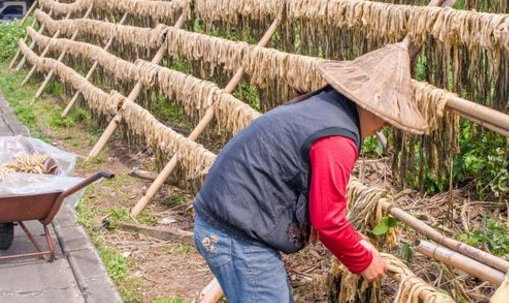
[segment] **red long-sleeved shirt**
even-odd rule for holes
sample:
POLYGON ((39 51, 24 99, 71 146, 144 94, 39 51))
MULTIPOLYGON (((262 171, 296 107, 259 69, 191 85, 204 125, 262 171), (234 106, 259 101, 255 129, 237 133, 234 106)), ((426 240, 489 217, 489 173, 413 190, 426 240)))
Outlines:
POLYGON ((357 148, 353 140, 338 136, 333 136, 320 139, 314 143, 310 151, 311 177, 309 200, 310 223, 318 232, 320 240, 353 274, 358 274, 365 270, 372 262, 373 256, 360 242, 362 238, 346 218, 347 209, 346 188, 358 154, 357 148))

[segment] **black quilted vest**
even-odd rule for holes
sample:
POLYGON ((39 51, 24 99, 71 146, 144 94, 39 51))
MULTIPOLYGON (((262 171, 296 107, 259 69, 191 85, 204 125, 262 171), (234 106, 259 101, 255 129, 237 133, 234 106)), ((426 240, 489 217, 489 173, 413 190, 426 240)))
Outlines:
POLYGON ((266 113, 237 135, 226 145, 211 168, 201 189, 194 202, 195 213, 211 223, 219 224, 234 232, 263 242, 276 249, 285 253, 294 253, 304 248, 309 238, 310 227, 308 205, 308 191, 310 179, 309 150, 315 141, 326 136, 342 136, 354 139, 360 151, 361 139, 357 105, 330 87, 326 87, 315 95, 303 101, 280 106, 266 113))

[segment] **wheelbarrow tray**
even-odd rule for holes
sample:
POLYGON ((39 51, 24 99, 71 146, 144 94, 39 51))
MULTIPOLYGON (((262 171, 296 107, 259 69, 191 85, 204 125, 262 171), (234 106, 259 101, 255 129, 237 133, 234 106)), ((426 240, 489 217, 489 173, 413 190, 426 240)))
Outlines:
MULTIPOLYGON (((110 179, 115 176, 109 172, 99 172, 65 191, 61 191, 45 193, 8 196, 0 196, 0 227, 10 228, 12 232, 13 223, 17 222, 37 250, 37 252, 24 254, 20 254, 9 256, 0 256, 0 261, 20 258, 43 257, 47 257, 47 261, 53 261, 55 257, 55 251, 53 242, 48 227, 51 223, 63 204, 64 199, 102 178, 106 178, 110 179), (47 244, 48 250, 43 250, 23 222, 32 220, 37 220, 43 225, 45 237, 47 244)), ((11 243, 1 243, 8 248, 12 243, 12 239, 8 239, 11 243)), ((0 239, 1 242, 7 239, 0 239)))
POLYGON ((0 197, 0 223, 9 223, 21 221, 40 220, 45 220, 49 216, 51 211, 58 202, 58 198, 64 191, 56 192, 40 194, 34 194, 14 196, 8 196, 0 197))

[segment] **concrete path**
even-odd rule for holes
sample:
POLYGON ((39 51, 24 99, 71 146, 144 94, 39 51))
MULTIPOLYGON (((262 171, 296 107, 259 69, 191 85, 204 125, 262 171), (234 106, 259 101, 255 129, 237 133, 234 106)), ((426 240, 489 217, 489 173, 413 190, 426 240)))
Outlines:
MULTIPOLYGON (((113 303, 122 302, 120 295, 108 276, 105 268, 95 248, 83 228, 77 225, 74 210, 70 207, 64 206, 54 220, 51 230, 52 237, 56 245, 57 259, 50 263, 40 259, 17 261, 0 261, 0 302, 4 303, 113 303)), ((28 130, 20 124, 0 92, 0 136, 28 135, 28 130)), ((0 251, 0 256, 4 256, 19 253, 26 253, 35 252, 35 249, 22 230, 16 225, 13 246, 8 250, 0 251)), ((28 228, 43 247, 46 247, 42 225, 37 220, 26 223, 28 228)))

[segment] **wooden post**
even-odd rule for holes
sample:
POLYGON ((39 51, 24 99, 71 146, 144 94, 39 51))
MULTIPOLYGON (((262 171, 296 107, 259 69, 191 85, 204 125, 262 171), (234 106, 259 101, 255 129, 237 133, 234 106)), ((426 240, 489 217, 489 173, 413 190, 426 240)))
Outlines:
POLYGON ((429 242, 425 241, 421 241, 415 249, 418 252, 424 255, 461 270, 473 276, 494 284, 500 286, 504 280, 506 274, 456 252, 450 250, 444 247, 440 247, 429 242))
MULTIPOLYGON (((38 98, 42 93, 52 76, 55 70, 51 70, 36 93, 35 98, 38 98)), ((32 68, 25 78, 22 83, 22 85, 25 85, 29 80, 35 72, 37 68, 37 66, 33 66, 32 68)), ((44 58, 49 51, 50 47, 50 42, 45 48, 39 57, 44 58)), ((83 17, 84 18, 88 18, 89 14, 92 12, 93 6, 94 5, 91 5, 83 17)), ((66 54, 66 51, 63 51, 61 55, 59 57, 57 61, 60 62, 62 61, 66 54)), ((59 28, 52 38, 54 39, 59 37, 61 31, 59 28)), ((74 41, 78 35, 78 31, 75 31, 71 37, 71 40, 74 41)), ((68 13, 67 17, 71 16, 68 13)))
POLYGON ((28 18, 32 13, 35 9, 38 3, 38 1, 36 0, 32 5, 29 10, 24 17, 21 22, 21 26, 23 26, 28 18))
MULTIPOLYGON (((118 126, 118 124, 122 119, 122 108, 119 111, 109 124, 94 147, 89 154, 88 159, 90 159, 98 156, 106 144, 109 139, 115 131, 118 126)), ((134 102, 141 92, 143 85, 142 81, 138 81, 128 97, 128 101, 129 100, 134 102)), ((164 55, 167 50, 167 46, 165 42, 160 48, 150 63, 158 64, 162 59, 164 55)), ((179 18, 177 22, 174 27, 177 28, 181 28, 185 21, 185 17, 183 13, 179 18)))
MULTIPOLYGON (((68 114, 78 99, 80 93, 81 92, 77 91, 76 92, 64 110, 61 116, 64 117, 68 114)), ((92 75, 96 69, 98 65, 98 61, 95 61, 90 69, 87 73, 85 77, 87 81, 92 75)), ((114 36, 111 36, 103 48, 103 49, 107 51, 111 46, 113 42, 114 36)), ((125 21, 128 15, 129 14, 125 13, 119 23, 119 25, 123 25, 125 21)))
MULTIPOLYGON (((24 65, 26 60, 25 56, 24 55, 16 67, 16 71, 18 71, 22 69, 24 65)), ((45 30, 45 26, 46 26, 44 23, 40 25, 40 27, 37 33, 41 33, 45 30)), ((15 56, 12 61, 10 65, 10 68, 13 68, 18 56, 15 56)), ((35 46, 35 42, 33 41, 31 41, 31 43, 29 47, 32 51, 35 46)), ((52 10, 50 10, 48 14, 50 17, 52 14, 52 10)), ((27 37, 28 39, 28 34, 27 37)), ((26 43, 26 38, 25 41, 26 43)), ((20 51, 19 54, 21 53, 20 51)))
MULTIPOLYGON (((145 194, 132 209, 131 215, 135 217, 139 215, 150 201, 165 182, 175 168, 178 161, 178 156, 176 153, 170 160, 149 188, 145 194)), ((204 116, 188 137, 188 139, 195 141, 210 123, 214 117, 214 105, 212 105, 206 112, 204 116)), ((235 74, 224 90, 227 94, 233 92, 236 87, 240 82, 244 74, 244 68, 240 67, 235 74)), ((273 22, 258 44, 260 46, 266 46, 275 32, 280 22, 280 18, 279 17, 273 21, 273 22)))

